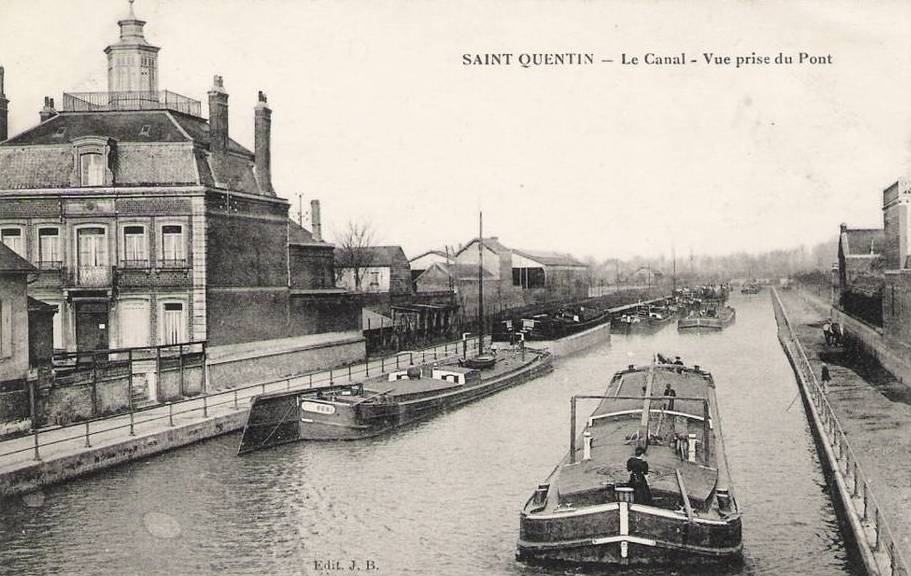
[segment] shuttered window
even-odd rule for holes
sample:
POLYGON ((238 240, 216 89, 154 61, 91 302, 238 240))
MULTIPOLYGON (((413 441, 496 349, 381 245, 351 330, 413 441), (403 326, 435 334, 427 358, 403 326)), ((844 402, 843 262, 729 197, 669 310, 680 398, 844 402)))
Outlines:
POLYGON ((165 303, 163 306, 162 321, 162 344, 177 344, 185 341, 185 317, 183 304, 179 303, 165 303))
POLYGON ((81 181, 83 186, 100 186, 104 185, 105 168, 104 167, 104 155, 96 153, 85 153, 80 155, 81 181))
POLYGON ((179 225, 166 225, 162 227, 162 253, 161 257, 164 265, 169 266, 183 265, 186 259, 184 245, 183 227, 179 225))
POLYGON ((22 257, 25 258, 25 247, 24 236, 21 228, 6 228, 0 231, 0 239, 2 243, 22 257))
POLYGON ((59 229, 55 227, 49 228, 40 228, 38 232, 39 238, 39 262, 42 268, 52 267, 61 263, 62 259, 62 254, 60 248, 60 242, 59 229))
POLYGON ((133 225, 124 227, 124 267, 144 267, 147 263, 146 240, 145 227, 133 225))

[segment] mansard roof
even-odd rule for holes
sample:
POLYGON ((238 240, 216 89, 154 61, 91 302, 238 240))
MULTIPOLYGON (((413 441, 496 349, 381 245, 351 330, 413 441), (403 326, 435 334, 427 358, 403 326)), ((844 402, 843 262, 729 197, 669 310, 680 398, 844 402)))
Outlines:
POLYGON ((20 134, 0 143, 0 189, 71 188, 74 171, 73 141, 86 136, 101 136, 113 140, 116 159, 111 165, 115 187, 146 186, 189 186, 198 185, 228 189, 251 194, 274 196, 272 192, 264 194, 256 181, 253 153, 235 141, 229 140, 227 155, 222 160, 209 153, 209 126, 207 120, 168 110, 143 110, 137 111, 63 112, 20 134))

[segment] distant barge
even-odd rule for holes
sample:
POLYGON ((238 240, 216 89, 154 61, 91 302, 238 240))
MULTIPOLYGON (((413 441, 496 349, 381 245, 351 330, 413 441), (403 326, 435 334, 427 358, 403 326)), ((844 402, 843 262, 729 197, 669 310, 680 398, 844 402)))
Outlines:
POLYGON ((694 367, 658 362, 646 367, 632 367, 615 375, 603 396, 576 396, 572 404, 573 419, 570 452, 533 494, 521 512, 517 558, 524 561, 557 562, 577 565, 596 564, 634 564, 737 563, 742 556, 741 515, 733 494, 724 448, 712 374, 694 367), (600 399, 600 404, 588 419, 580 438, 575 435, 576 399, 600 399), (677 393, 673 400, 663 395, 667 383, 677 393), (635 452, 644 452, 646 474, 642 472, 642 459, 633 458, 635 452), (640 472, 639 481, 627 471, 631 468, 640 472))
POLYGON ((238 452, 242 454, 280 444, 303 440, 354 440, 376 436, 413 422, 427 418, 454 407, 488 396, 506 388, 551 372, 553 368, 551 353, 518 347, 488 353, 475 359, 456 360, 421 366, 413 366, 359 384, 322 389, 309 389, 260 395, 254 398, 238 452))
POLYGON ((696 313, 678 320, 678 330, 721 330, 733 323, 736 317, 735 309, 728 306, 720 308, 708 310, 705 314, 696 313))
POLYGON ((610 314, 606 311, 590 307, 579 306, 562 309, 554 313, 544 313, 535 315, 528 318, 523 318, 521 322, 521 331, 524 335, 525 340, 532 341, 546 341, 555 340, 578 333, 610 321, 610 314))

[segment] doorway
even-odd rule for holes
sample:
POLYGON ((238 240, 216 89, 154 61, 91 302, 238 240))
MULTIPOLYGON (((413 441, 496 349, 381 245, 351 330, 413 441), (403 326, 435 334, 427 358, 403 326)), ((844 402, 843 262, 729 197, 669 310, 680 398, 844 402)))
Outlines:
POLYGON ((107 302, 82 302, 76 304, 75 314, 76 318, 76 342, 78 351, 101 350, 107 350, 109 346, 109 310, 107 302))

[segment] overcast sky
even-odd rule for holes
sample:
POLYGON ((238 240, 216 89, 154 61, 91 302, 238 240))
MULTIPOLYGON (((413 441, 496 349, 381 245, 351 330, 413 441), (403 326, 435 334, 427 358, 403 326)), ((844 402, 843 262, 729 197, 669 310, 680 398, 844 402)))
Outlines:
MULTIPOLYGON (((320 198, 328 237, 350 220, 371 222, 381 243, 401 244, 409 254, 466 241, 477 233, 477 210, 484 209, 485 231, 513 247, 571 252, 597 258, 694 252, 762 251, 818 242, 833 236, 842 220, 853 226, 881 226, 881 190, 911 169, 911 2, 787 3, 484 1, 480 2, 229 0, 136 0, 136 16, 148 21, 145 37, 160 48, 160 87, 204 101, 214 73, 222 75, 230 98, 231 136, 252 149, 253 110, 257 89, 267 92, 273 112, 273 174, 278 194, 291 200, 320 198), (701 60, 703 51, 734 56, 753 53, 774 57, 779 53, 832 55, 832 65, 676 66, 622 66, 619 55, 678 54, 701 60), (595 54, 595 65, 557 67, 463 66, 462 53, 578 52, 595 54)), ((5 66, 11 136, 37 123, 43 95, 107 89, 104 47, 118 38, 117 20, 127 13, 127 0, 1 0, 0 5, 0 65, 5 66)))

